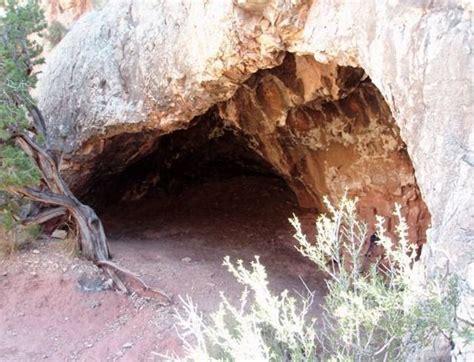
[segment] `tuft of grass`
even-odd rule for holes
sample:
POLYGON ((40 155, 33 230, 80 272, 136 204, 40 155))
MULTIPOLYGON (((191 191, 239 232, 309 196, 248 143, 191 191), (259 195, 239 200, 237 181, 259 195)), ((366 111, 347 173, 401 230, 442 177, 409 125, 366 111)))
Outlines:
POLYGON ((65 225, 67 233, 67 236, 63 241, 64 248, 67 253, 71 256, 77 256, 80 254, 77 229, 73 223, 67 222, 65 225))

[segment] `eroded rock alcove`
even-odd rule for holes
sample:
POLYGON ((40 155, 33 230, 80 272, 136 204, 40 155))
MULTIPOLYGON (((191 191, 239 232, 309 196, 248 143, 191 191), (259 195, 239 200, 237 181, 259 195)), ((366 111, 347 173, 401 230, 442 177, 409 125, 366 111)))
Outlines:
POLYGON ((250 77, 229 100, 217 104, 202 115, 194 118, 185 128, 163 135, 151 132, 137 135, 125 134, 111 138, 97 158, 91 176, 84 179, 80 185, 88 199, 96 203, 141 199, 155 188, 173 192, 181 190, 198 179, 213 177, 222 178, 245 175, 272 176, 282 179, 296 196, 300 207, 324 212, 323 196, 328 196, 334 203, 347 191, 350 196, 360 198, 359 209, 361 217, 373 226, 375 214, 387 217, 387 231, 393 232, 396 221, 392 216, 394 204, 401 204, 410 226, 410 238, 420 246, 425 242, 430 216, 416 183, 413 167, 389 108, 380 93, 361 68, 343 67, 333 63, 323 64, 317 62, 310 56, 298 56, 288 53, 280 65, 274 68, 259 71, 250 77))
POLYGON ((49 56, 39 89, 39 105, 46 115, 51 143, 61 156, 63 173, 76 192, 87 198, 107 180, 127 178, 127 168, 136 166, 159 149, 159 140, 177 130, 186 131, 209 111, 231 134, 239 134, 239 144, 250 150, 297 195, 300 205, 322 207, 320 198, 324 193, 336 198, 347 185, 351 194, 360 196, 361 213, 370 219, 375 212, 388 216, 394 202, 401 202, 412 226, 412 240, 421 243, 430 218, 418 190, 417 181, 433 219, 421 259, 430 274, 456 273, 471 286, 458 314, 472 323, 472 275, 473 203, 472 80, 466 76, 471 70, 472 6, 467 1, 439 2, 374 1, 360 2, 323 0, 319 1, 262 1, 258 11, 249 11, 246 1, 171 2, 123 0, 110 2, 104 8, 82 17, 49 56), (301 54, 293 59, 285 55, 287 51, 301 54))

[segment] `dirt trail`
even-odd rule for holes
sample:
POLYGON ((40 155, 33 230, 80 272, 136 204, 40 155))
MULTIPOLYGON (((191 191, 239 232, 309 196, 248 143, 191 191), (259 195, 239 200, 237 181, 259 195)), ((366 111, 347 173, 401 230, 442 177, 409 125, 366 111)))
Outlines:
POLYGON ((103 285, 100 272, 91 264, 68 256, 58 242, 45 241, 0 262, 0 360, 36 360, 46 358, 53 360, 136 360, 157 359, 153 352, 180 351, 180 343, 173 328, 173 308, 180 308, 179 296, 189 295, 205 313, 215 310, 219 302, 219 291, 223 291, 233 302, 237 304, 242 289, 222 264, 224 256, 229 255, 234 262, 238 257, 248 263, 256 254, 267 268, 271 288, 277 293, 285 289, 305 293, 305 288, 300 278, 315 292, 315 312, 324 292, 324 281, 311 264, 298 254, 294 247, 293 230, 286 219, 294 212, 309 221, 313 217, 299 209, 293 196, 279 180, 264 177, 242 176, 221 180, 209 180, 195 184, 172 196, 157 192, 139 201, 117 204, 102 215, 109 238, 113 257, 120 264, 141 274, 148 283, 173 295, 175 306, 163 307, 155 299, 125 296, 113 291, 85 291, 103 285))
MULTIPOLYGON (((142 360, 152 357, 151 352, 160 348, 160 340, 164 343, 174 335, 171 324, 172 309, 160 307, 155 301, 135 296, 127 296, 108 290, 99 290, 106 279, 96 267, 85 261, 69 257, 62 246, 57 242, 36 242, 34 247, 20 252, 0 262, 0 361, 33 361, 46 359, 55 361, 74 360, 114 360, 123 357, 127 360, 142 360)), ((163 348, 179 350, 179 342, 174 338, 174 344, 163 348)))

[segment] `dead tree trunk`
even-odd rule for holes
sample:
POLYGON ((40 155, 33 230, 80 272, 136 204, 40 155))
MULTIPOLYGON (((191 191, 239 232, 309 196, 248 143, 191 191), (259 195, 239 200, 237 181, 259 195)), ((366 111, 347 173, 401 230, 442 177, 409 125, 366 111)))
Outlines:
MULTIPOLYGON (((12 193, 51 207, 32 217, 22 220, 23 224, 40 224, 62 215, 71 215, 78 232, 78 243, 82 254, 106 270, 120 290, 128 293, 128 289, 117 273, 118 272, 139 282, 143 288, 159 294, 169 301, 171 300, 166 294, 145 284, 137 275, 111 261, 108 244, 102 223, 100 219, 92 208, 80 202, 71 191, 60 174, 57 161, 49 150, 36 142, 32 136, 24 131, 13 132, 13 136, 20 147, 35 163, 41 173, 44 184, 41 188, 24 187, 11 190, 12 193)), ((45 122, 38 108, 31 106, 29 110, 35 124, 35 129, 42 133, 46 136, 45 122)))
POLYGON ((40 203, 52 206, 53 208, 42 212, 34 217, 23 221, 26 223, 43 223, 62 214, 69 213, 73 219, 79 234, 79 238, 78 242, 82 253, 87 258, 97 262, 108 260, 110 259, 109 250, 103 226, 99 218, 93 209, 81 203, 73 194, 60 175, 58 167, 56 162, 48 151, 44 149, 25 133, 21 132, 14 135, 20 147, 34 160, 42 175, 47 191, 30 188, 21 188, 13 191, 19 195, 40 203))

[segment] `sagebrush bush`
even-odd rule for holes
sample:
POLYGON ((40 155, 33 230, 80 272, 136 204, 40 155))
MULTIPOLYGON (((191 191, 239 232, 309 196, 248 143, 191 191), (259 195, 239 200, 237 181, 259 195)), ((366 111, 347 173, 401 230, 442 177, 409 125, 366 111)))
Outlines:
POLYGON ((383 268, 379 259, 367 271, 363 266, 363 245, 367 237, 367 226, 356 217, 356 201, 344 197, 337 208, 325 200, 330 215, 320 215, 316 221, 316 242, 309 242, 296 216, 290 220, 296 231, 297 249, 315 263, 316 267, 326 273, 328 291, 318 323, 308 313, 312 301, 311 294, 307 297, 293 297, 286 291, 276 296, 269 290, 266 272, 257 257, 248 271, 240 260, 234 266, 227 257, 224 263, 239 282, 245 286, 240 306, 233 306, 222 294, 222 302, 218 311, 209 318, 203 317, 189 298, 184 301, 185 315, 178 314, 177 328, 184 343, 186 356, 184 360, 203 361, 296 361, 319 360, 356 361, 379 360, 403 360, 413 356, 413 352, 431 345, 435 339, 441 335, 450 343, 462 333, 472 336, 472 328, 463 329, 456 317, 461 287, 457 278, 449 276, 442 280, 427 280, 426 273, 421 264, 415 261, 415 245, 408 241, 408 228, 399 206, 394 209, 399 221, 397 228, 398 239, 396 243, 386 236, 383 218, 377 218, 377 242, 384 247, 383 268))
POLYGON ((184 335, 192 334, 195 340, 189 343, 184 337, 187 358, 194 361, 215 360, 257 361, 280 360, 302 361, 313 358, 316 353, 314 341, 315 337, 314 321, 309 320, 308 313, 312 297, 295 299, 285 291, 279 295, 273 295, 268 288, 268 284, 265 269, 259 262, 258 257, 252 262, 250 271, 244 267, 242 261, 238 261, 237 266, 233 265, 227 256, 224 262, 228 269, 245 288, 241 298, 241 305, 237 307, 231 305, 224 295, 218 311, 212 315, 210 323, 205 323, 190 299, 184 301, 186 312, 185 316, 178 314, 179 324, 186 331, 184 335), (250 292, 253 296, 249 300, 250 292))

